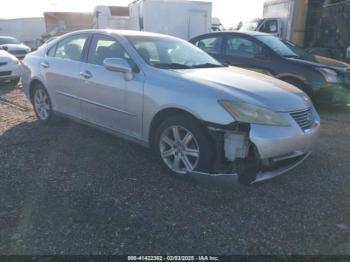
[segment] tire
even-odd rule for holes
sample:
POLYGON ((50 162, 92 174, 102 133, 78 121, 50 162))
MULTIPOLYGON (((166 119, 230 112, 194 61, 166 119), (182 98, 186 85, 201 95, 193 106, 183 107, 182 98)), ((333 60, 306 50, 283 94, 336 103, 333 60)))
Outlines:
POLYGON ((182 178, 188 178, 187 172, 191 171, 210 172, 212 169, 212 165, 214 158, 213 142, 208 131, 193 118, 185 115, 175 115, 162 122, 156 131, 153 147, 162 166, 169 174, 182 178))
POLYGON ((36 84, 32 92, 31 100, 33 107, 35 113, 37 118, 41 123, 45 123, 46 124, 51 123, 53 119, 53 115, 52 104, 48 93, 45 87, 41 84, 36 84))

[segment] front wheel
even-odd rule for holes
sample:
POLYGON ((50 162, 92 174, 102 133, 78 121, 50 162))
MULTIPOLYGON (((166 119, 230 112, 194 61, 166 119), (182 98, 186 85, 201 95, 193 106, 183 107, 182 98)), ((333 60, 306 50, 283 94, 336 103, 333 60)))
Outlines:
POLYGON ((163 167, 171 174, 180 177, 186 177, 186 173, 193 171, 210 172, 211 170, 214 157, 211 138, 207 130, 189 116, 178 115, 165 120, 158 128, 156 133, 154 146, 156 150, 158 157, 161 162, 163 167))
POLYGON ((45 88, 40 84, 38 84, 34 89, 32 97, 32 102, 36 116, 41 122, 46 123, 50 122, 53 116, 52 106, 51 101, 47 92, 45 88))

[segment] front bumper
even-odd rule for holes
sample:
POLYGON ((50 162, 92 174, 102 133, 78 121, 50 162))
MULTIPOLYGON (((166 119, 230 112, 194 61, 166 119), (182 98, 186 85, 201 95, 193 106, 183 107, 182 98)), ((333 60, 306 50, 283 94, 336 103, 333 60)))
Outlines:
POLYGON ((343 82, 345 83, 338 83, 328 84, 318 89, 315 93, 315 100, 319 103, 329 105, 327 104, 338 105, 346 105, 350 103, 350 81, 349 79, 349 83, 343 82))
POLYGON ((20 79, 22 75, 22 65, 20 64, 11 64, 13 65, 0 66, 0 83, 5 82, 7 82, 16 81, 20 79))
POLYGON ((189 176, 201 183, 212 185, 221 185, 228 186, 239 183, 248 184, 252 184, 273 178, 285 174, 299 165, 310 156, 320 130, 320 118, 313 107, 314 121, 312 128, 304 130, 293 120, 289 113, 283 113, 284 117, 289 118, 290 127, 284 127, 261 125, 250 125, 249 138, 249 142, 254 151, 254 155, 242 160, 237 159, 235 162, 238 167, 232 173, 226 174, 217 173, 213 174, 198 172, 190 172, 189 176))
MULTIPOLYGON (((200 172, 194 172, 189 173, 190 177, 199 182, 203 184, 215 186, 224 186, 229 187, 236 184, 240 184, 240 176, 238 173, 226 174, 212 174, 200 172)), ((272 171, 259 171, 256 175, 254 180, 249 183, 253 184, 272 179, 276 177, 280 176, 290 171, 298 166, 311 155, 311 151, 306 154, 301 156, 300 158, 296 159, 289 164, 272 171)))

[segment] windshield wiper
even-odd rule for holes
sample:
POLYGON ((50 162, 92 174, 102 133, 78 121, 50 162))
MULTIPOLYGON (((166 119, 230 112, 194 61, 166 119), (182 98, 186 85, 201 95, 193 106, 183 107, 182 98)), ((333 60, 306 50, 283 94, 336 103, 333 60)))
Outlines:
POLYGON ((165 69, 190 69, 193 67, 182 64, 176 63, 155 63, 153 64, 152 65, 158 68, 165 69))
POLYGON ((221 64, 206 63, 204 64, 194 65, 191 67, 196 68, 211 68, 222 67, 226 67, 225 65, 221 64))

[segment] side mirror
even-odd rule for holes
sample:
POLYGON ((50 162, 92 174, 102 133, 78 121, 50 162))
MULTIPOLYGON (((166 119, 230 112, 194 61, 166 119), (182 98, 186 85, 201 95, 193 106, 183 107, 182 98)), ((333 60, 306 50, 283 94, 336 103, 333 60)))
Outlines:
POLYGON ((110 71, 119 72, 124 74, 124 77, 126 81, 132 80, 133 76, 133 71, 131 67, 125 59, 119 58, 105 58, 103 62, 105 68, 110 71))

